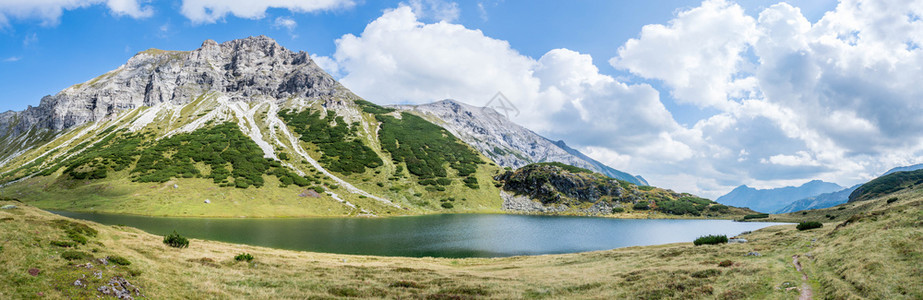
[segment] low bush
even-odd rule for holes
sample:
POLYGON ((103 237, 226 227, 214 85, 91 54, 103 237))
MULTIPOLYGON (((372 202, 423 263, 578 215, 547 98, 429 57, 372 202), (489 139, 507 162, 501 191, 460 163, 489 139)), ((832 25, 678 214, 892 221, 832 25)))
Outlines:
POLYGON ((251 254, 247 253, 241 253, 234 257, 235 261, 239 261, 238 262, 242 261, 251 262, 254 258, 251 254))
POLYGON ((769 216, 769 214, 763 213, 761 214, 753 214, 744 216, 744 220, 755 219, 768 218, 769 216))
POLYGON ((649 208, 648 203, 646 202, 638 202, 633 205, 633 209, 636 210, 648 210, 649 208))
POLYGON ((67 260, 80 260, 92 258, 93 257, 89 254, 84 252, 78 251, 66 251, 61 254, 61 257, 67 260))
POLYGON ((53 241, 52 240, 51 245, 60 247, 71 248, 76 246, 76 243, 68 241, 53 241))
POLYGON ((897 197, 893 197, 891 198, 890 198, 886 201, 888 205, 889 204, 899 201, 897 197))
POLYGON ((720 264, 717 264, 721 267, 729 267, 733 265, 733 262, 729 260, 725 260, 718 263, 720 264))
POLYGON ((412 288, 419 289, 424 288, 424 286, 414 281, 405 280, 401 280, 390 284, 390 287, 408 288, 412 288))
POLYGON ((108 261, 114 264, 122 266, 127 266, 131 264, 132 263, 125 258, 120 256, 114 255, 112 256, 107 257, 108 261))
POLYGON ((616 207, 612 209, 612 213, 622 213, 626 210, 624 208, 620 207, 616 207))
POLYGON ((694 241, 694 245, 698 246, 699 245, 716 244, 727 243, 728 239, 726 235, 706 235, 708 236, 703 236, 698 238, 694 241))
POLYGON ((806 230, 818 228, 822 228, 823 224, 819 222, 810 221, 812 222, 802 222, 797 225, 796 228, 801 231, 806 230))
POLYGON ((187 248, 189 243, 187 238, 181 236, 175 231, 169 235, 164 237, 163 243, 175 248, 187 248))
POLYGON ((450 209, 454 208, 454 205, 452 203, 448 202, 445 202, 441 204, 442 207, 446 209, 450 209))

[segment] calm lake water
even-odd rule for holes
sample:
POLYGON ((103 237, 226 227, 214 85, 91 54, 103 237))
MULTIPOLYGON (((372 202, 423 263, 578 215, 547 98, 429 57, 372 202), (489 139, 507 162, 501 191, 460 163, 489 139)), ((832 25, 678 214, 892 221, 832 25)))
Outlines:
POLYGON ((737 222, 726 220, 633 220, 581 217, 460 214, 368 219, 352 218, 266 219, 220 219, 174 218, 64 212, 52 212, 67 217, 88 220, 109 225, 126 225, 159 235, 167 235, 175 231, 187 237, 294 250, 347 254, 420 257, 424 256, 458 258, 467 257, 495 257, 583 252, 633 246, 651 245, 691 241, 700 236, 711 234, 722 234, 730 236, 782 223, 737 222))

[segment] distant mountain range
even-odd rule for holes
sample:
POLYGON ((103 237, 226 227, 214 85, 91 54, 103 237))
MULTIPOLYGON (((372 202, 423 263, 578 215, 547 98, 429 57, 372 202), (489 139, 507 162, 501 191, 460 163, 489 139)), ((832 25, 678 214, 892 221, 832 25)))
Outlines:
POLYGON ((415 113, 445 128, 489 158, 501 166, 516 169, 532 163, 545 162, 558 162, 595 171, 613 178, 623 180, 641 186, 650 185, 642 177, 629 174, 612 168, 587 156, 579 151, 566 145, 564 141, 552 141, 530 130, 511 121, 501 114, 492 109, 473 106, 453 100, 444 100, 428 104, 412 106, 408 105, 392 106, 401 110, 415 113))
MULTIPOLYGON (((849 200, 851 194, 863 184, 858 184, 846 189, 831 193, 827 193, 809 197, 796 201, 785 207, 775 212, 776 213, 785 213, 811 209, 818 209, 831 207, 845 203, 849 200)), ((895 173, 913 171, 923 169, 923 163, 914 165, 894 168, 884 173, 881 177, 883 177, 895 173)))
POLYGON ((770 189, 756 189, 743 185, 736 188, 726 195, 719 197, 716 201, 722 204, 740 207, 746 207, 758 212, 769 213, 777 211, 801 199, 826 193, 838 191, 844 188, 836 184, 818 180, 814 180, 797 187, 786 187, 770 189))

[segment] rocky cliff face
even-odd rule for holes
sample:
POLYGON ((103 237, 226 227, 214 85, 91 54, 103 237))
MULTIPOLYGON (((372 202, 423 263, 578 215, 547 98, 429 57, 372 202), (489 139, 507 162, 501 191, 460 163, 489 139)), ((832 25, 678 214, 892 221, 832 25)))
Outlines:
POLYGON ((87 123, 97 121, 124 111, 144 106, 152 106, 162 103, 184 104, 208 92, 219 92, 230 96, 235 100, 249 101, 252 97, 283 99, 290 97, 313 97, 349 93, 330 76, 316 65, 305 52, 293 52, 282 47, 269 37, 259 36, 219 43, 211 40, 205 41, 200 48, 192 51, 165 51, 153 49, 139 53, 130 59, 125 65, 87 82, 73 86, 54 95, 44 97, 38 107, 31 107, 21 112, 7 112, 0 115, 0 143, 13 144, 13 140, 30 131, 44 131, 57 132, 87 123))
POLYGON ((428 104, 413 106, 395 106, 400 109, 417 113, 442 126, 492 159, 502 167, 520 168, 531 163, 544 162, 559 162, 595 171, 617 179, 624 180, 639 185, 649 185, 644 179, 609 167, 569 147, 562 141, 552 141, 510 121, 504 116, 492 109, 471 106, 451 99, 428 104))

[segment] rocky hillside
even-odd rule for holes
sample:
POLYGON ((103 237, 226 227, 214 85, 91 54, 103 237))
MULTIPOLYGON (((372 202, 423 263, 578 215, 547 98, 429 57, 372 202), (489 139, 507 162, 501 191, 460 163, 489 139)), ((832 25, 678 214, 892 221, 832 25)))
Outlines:
POLYGON ((139 53, 118 69, 44 99, 39 107, 4 114, 0 120, 1 192, 46 208, 158 215, 205 216, 399 215, 435 211, 498 211, 501 201, 492 178, 500 169, 488 159, 444 129, 412 114, 402 113, 361 100, 318 67, 305 52, 291 52, 265 36, 224 42, 205 41, 199 49, 187 52, 149 50, 139 53))
POLYGON ((619 214, 625 216, 646 214, 656 212, 672 215, 703 216, 727 216, 748 214, 752 211, 722 205, 707 199, 684 193, 679 193, 649 186, 639 186, 625 181, 614 179, 592 171, 559 163, 539 163, 528 165, 514 171, 508 171, 494 178, 500 182, 504 199, 503 210, 518 212, 535 212, 600 215, 619 214))
POLYGON ((644 179, 609 167, 568 146, 562 141, 552 141, 526 128, 514 123, 501 114, 490 108, 476 107, 453 100, 444 100, 428 104, 412 106, 395 106, 395 108, 417 114, 442 126, 491 159, 501 166, 516 169, 532 163, 545 162, 558 162, 595 171, 616 179, 623 180, 638 185, 649 185, 644 179))
POLYGON ((718 198, 716 201, 723 204, 740 207, 746 207, 759 212, 768 213, 777 211, 794 202, 805 198, 842 190, 844 188, 836 184, 825 182, 818 180, 814 180, 797 187, 787 187, 771 189, 756 189, 743 185, 736 188, 727 194, 718 198))

